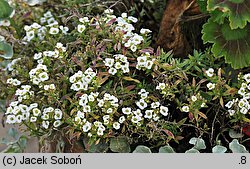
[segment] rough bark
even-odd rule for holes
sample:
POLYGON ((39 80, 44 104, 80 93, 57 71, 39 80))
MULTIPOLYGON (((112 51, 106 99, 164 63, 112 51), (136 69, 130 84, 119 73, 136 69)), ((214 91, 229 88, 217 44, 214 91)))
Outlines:
POLYGON ((183 56, 182 57, 188 54, 192 49, 185 35, 182 30, 182 25, 184 22, 192 20, 192 18, 200 18, 198 17, 194 17, 192 16, 197 16, 201 14, 199 7, 195 0, 169 0, 167 3, 166 7, 161 23, 158 37, 156 43, 160 46, 166 50, 173 50, 174 54, 174 55, 179 56, 183 56))

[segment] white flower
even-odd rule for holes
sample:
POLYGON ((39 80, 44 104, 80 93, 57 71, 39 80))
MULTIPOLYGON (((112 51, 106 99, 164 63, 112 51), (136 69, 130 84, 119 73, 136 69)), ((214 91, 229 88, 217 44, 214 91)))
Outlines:
POLYGON ((104 103, 104 100, 103 99, 99 99, 98 101, 98 105, 99 107, 103 107, 104 103))
POLYGON ((141 34, 145 34, 153 32, 151 30, 142 28, 140 31, 141 34))
POLYGON ((137 46, 135 45, 131 45, 130 47, 131 51, 136 52, 137 48, 137 46))
POLYGON ((156 114, 153 115, 153 120, 156 121, 157 121, 161 118, 156 114))
POLYGON ((160 103, 158 102, 155 102, 151 103, 151 108, 155 109, 156 108, 160 106, 160 103))
POLYGON ((32 111, 34 116, 39 116, 41 114, 41 110, 37 109, 39 108, 34 108, 32 111))
POLYGON ((16 118, 16 123, 21 123, 23 119, 23 116, 21 115, 17 115, 16 118))
POLYGON ((42 127, 45 127, 43 128, 48 129, 49 125, 49 121, 43 121, 42 123, 42 127))
POLYGON ((55 127, 59 127, 62 123, 60 120, 56 120, 55 122, 54 120, 53 126, 55 127))
POLYGON ((111 67, 114 65, 114 59, 110 58, 105 58, 104 64, 106 65, 104 66, 111 67))
POLYGON ((235 114, 235 110, 228 110, 228 111, 231 117, 232 116, 235 114))
POLYGON ((91 102, 95 101, 95 99, 93 95, 89 95, 88 98, 89 102, 91 102))
POLYGON ((13 82, 13 78, 8 78, 10 79, 7 79, 6 83, 8 84, 12 84, 13 82))
POLYGON ((120 129, 120 123, 116 122, 113 123, 113 128, 117 130, 120 129))
POLYGON ((15 79, 13 79, 12 84, 15 86, 19 86, 21 83, 19 80, 15 79))
POLYGON ((117 72, 118 71, 114 68, 110 68, 108 72, 113 75, 115 75, 117 72))
POLYGON ((141 121, 143 119, 139 116, 132 116, 131 120, 133 123, 137 123, 141 121))
POLYGON ((32 40, 35 36, 35 34, 34 30, 33 30, 26 32, 26 36, 28 41, 32 40))
POLYGON ((136 101, 136 105, 142 110, 146 108, 147 106, 147 104, 144 99, 140 99, 137 103, 136 101))
POLYGON ((32 116, 30 119, 30 122, 36 122, 37 121, 37 117, 32 116))
POLYGON ((125 121, 125 117, 123 116, 122 115, 119 119, 119 123, 123 123, 125 121))
POLYGON ((83 119, 85 118, 85 116, 84 112, 78 111, 76 116, 83 119))
POLYGON ((197 97, 195 96, 191 96, 191 100, 194 102, 197 101, 197 97))
POLYGON ((248 84, 250 81, 250 73, 249 73, 247 75, 246 73, 243 77, 244 79, 248 84))
POLYGON ((212 77, 214 73, 214 69, 213 68, 209 68, 206 72, 206 74, 208 77, 212 77))
POLYGON ((206 85, 209 90, 211 90, 215 88, 215 84, 210 82, 206 85))
POLYGON ((55 109, 54 119, 59 120, 62 118, 62 111, 59 109, 55 109))
POLYGON ((201 108, 205 107, 206 105, 207 104, 203 102, 201 105, 201 108))
POLYGON ((157 87, 156 85, 156 89, 158 90, 162 90, 166 88, 166 84, 164 83, 159 83, 157 87))
POLYGON ((122 108, 122 110, 123 114, 124 114, 128 115, 132 113, 131 108, 129 107, 125 108, 122 108))
POLYGON ((54 90, 55 89, 55 85, 54 84, 50 84, 49 87, 50 90, 54 90))
POLYGON ((135 23, 139 20, 138 19, 132 16, 129 16, 128 19, 129 20, 135 23))
POLYGON ((35 53, 34 55, 34 59, 37 60, 41 58, 42 58, 42 53, 40 51, 39 53, 35 53))
POLYGON ((59 33, 59 29, 57 28, 51 27, 49 31, 49 33, 55 35, 53 34, 58 34, 59 33))
POLYGON ((241 88, 238 90, 238 94, 241 94, 239 95, 244 96, 246 92, 245 93, 245 88, 241 88))
POLYGON ((112 14, 113 13, 113 9, 107 9, 103 11, 105 12, 103 13, 108 14, 112 14))
POLYGON ((238 104, 239 107, 242 108, 246 106, 247 102, 245 99, 241 99, 238 104))
POLYGON ((82 128, 83 132, 88 132, 91 128, 92 124, 91 123, 87 121, 83 126, 82 128))
POLYGON ((82 17, 84 18, 79 18, 79 21, 82 23, 88 23, 89 22, 89 18, 87 17, 82 17))
POLYGON ((100 136, 104 135, 103 134, 103 130, 99 129, 97 131, 97 135, 100 136))
POLYGON ((117 69, 121 69, 121 63, 120 62, 116 62, 115 65, 116 70, 117 69))
POLYGON ((146 67, 147 69, 151 69, 153 65, 153 61, 147 60, 145 68, 146 67))
POLYGON ((189 112, 190 108, 189 110, 189 106, 183 106, 182 109, 183 112, 189 112))
POLYGON ((144 117, 150 119, 153 117, 153 110, 146 110, 145 113, 144 117))
POLYGON ((13 108, 12 107, 8 107, 5 113, 6 114, 12 114, 13 110, 13 108))
POLYGON ((127 13, 122 13, 121 16, 123 18, 127 18, 127 13))
POLYGON ((48 12, 44 13, 44 15, 43 15, 45 18, 49 18, 53 17, 53 16, 50 11, 46 11, 48 12))
POLYGON ((85 105, 83 108, 83 112, 87 113, 90 112, 91 112, 91 107, 89 105, 85 105))
POLYGON ((7 124, 12 124, 16 123, 16 116, 14 115, 8 115, 6 121, 7 124))
POLYGON ((108 114, 110 114, 114 111, 113 110, 112 108, 108 108, 107 111, 108 114))
POLYGON ((225 105, 225 107, 230 108, 231 108, 234 103, 232 102, 234 101, 230 101, 225 105))
POLYGON ((45 72, 43 72, 39 74, 38 77, 39 77, 41 81, 45 81, 49 79, 49 77, 47 73, 45 72))
POLYGON ((37 29, 42 28, 40 27, 42 26, 37 23, 33 23, 31 26, 32 28, 37 29))
MULTIPOLYGON (((63 34, 68 34, 66 33, 70 30, 69 29, 68 27, 60 26, 59 27, 63 34)), ((65 51, 64 48, 64 47, 60 49, 64 49, 62 50, 65 51)))
POLYGON ((49 115, 48 114, 44 114, 40 117, 44 120, 48 120, 49 119, 49 115))
POLYGON ((49 89, 49 85, 44 85, 44 90, 48 91, 49 89))
POLYGON ((243 114, 247 114, 248 113, 248 109, 244 107, 243 106, 240 110, 241 113, 243 114))
POLYGON ((160 106, 160 112, 163 116, 167 116, 168 114, 168 107, 162 106, 160 106))
POLYGON ((78 25, 77 28, 78 32, 81 33, 86 29, 86 26, 84 25, 78 25))

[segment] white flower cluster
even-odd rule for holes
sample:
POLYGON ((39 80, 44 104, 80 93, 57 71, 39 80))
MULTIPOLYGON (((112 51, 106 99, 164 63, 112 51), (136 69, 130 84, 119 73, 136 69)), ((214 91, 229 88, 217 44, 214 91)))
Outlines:
POLYGON ((104 58, 106 59, 102 62, 104 62, 105 66, 109 67, 109 68, 108 72, 113 75, 115 75, 117 72, 117 70, 122 70, 123 73, 128 73, 129 71, 129 63, 126 56, 125 56, 121 54, 117 54, 113 56, 115 57, 113 58, 104 58))
POLYGON ((7 85, 8 84, 16 86, 18 86, 22 83, 17 79, 16 79, 11 78, 7 79, 6 83, 7 81, 7 85))
POLYGON ((69 30, 69 28, 61 25, 57 22, 53 16, 50 11, 49 11, 45 13, 41 19, 40 17, 40 24, 36 23, 34 23, 31 25, 25 25, 24 28, 25 32, 26 30, 26 35, 23 39, 24 42, 29 42, 33 39, 37 37, 40 39, 38 40, 43 40, 47 34, 48 33, 54 35, 58 34, 60 31, 64 34, 68 34, 67 33, 69 30))
POLYGON ((30 78, 33 84, 38 85, 42 82, 43 82, 49 79, 49 76, 47 72, 48 71, 47 66, 42 64, 38 64, 36 68, 32 69, 29 73, 30 78))
POLYGON ((21 101, 24 100, 30 99, 30 97, 34 96, 34 91, 30 91, 31 87, 30 85, 22 85, 21 88, 17 89, 15 94, 17 97, 19 102, 23 102, 21 101))
POLYGON ((141 70, 151 69, 154 63, 155 59, 149 58, 151 57, 149 53, 147 51, 146 53, 137 58, 137 62, 136 69, 140 70, 143 69, 141 70))
POLYGON ((229 109, 228 111, 231 116, 235 114, 236 113, 241 112, 239 113, 245 114, 249 113, 250 107, 249 100, 250 102, 250 73, 243 75, 242 80, 244 81, 241 83, 241 87, 238 91, 238 95, 239 93, 240 97, 232 100, 228 102, 225 106, 226 107, 229 109))
POLYGON ((123 33, 122 42, 127 49, 128 47, 131 51, 136 52, 138 49, 139 45, 143 43, 144 41, 144 39, 142 35, 146 35, 151 32, 149 29, 142 29, 140 30, 141 35, 133 32, 135 29, 132 23, 136 23, 138 20, 138 19, 132 16, 128 16, 127 13, 123 13, 122 12, 121 17, 117 17, 114 15, 112 15, 113 11, 112 9, 108 9, 103 12, 106 14, 106 19, 105 17, 106 23, 108 23, 112 20, 115 20, 112 22, 115 22, 115 31, 117 32, 121 32, 123 33))
POLYGON ((94 135, 100 136, 104 136, 105 131, 108 132, 108 129, 112 129, 113 128, 117 130, 119 129, 121 124, 125 121, 125 117, 121 116, 118 121, 114 121, 114 114, 118 112, 117 111, 119 104, 118 105, 118 100, 115 96, 108 94, 110 93, 105 93, 103 97, 102 98, 98 98, 99 94, 98 92, 94 93, 95 92, 91 92, 88 96, 88 94, 84 94, 80 97, 79 104, 82 107, 80 108, 75 116, 74 120, 76 125, 79 125, 83 132, 88 133, 89 138, 90 137, 94 135), (99 114, 105 114, 101 117, 97 118, 99 114))
POLYGON ((54 51, 45 51, 37 53, 35 53, 33 57, 35 61, 36 59, 38 63, 38 64, 42 64, 43 63, 43 59, 44 57, 55 58, 63 58, 64 51, 65 53, 66 51, 66 47, 64 47, 62 43, 58 42, 55 47, 54 51))
POLYGON ((89 84, 91 84, 91 83, 96 76, 96 73, 91 69, 93 68, 88 68, 84 73, 81 71, 79 71, 69 78, 70 83, 74 83, 71 85, 71 89, 75 91, 85 90, 86 92, 89 88, 89 84))
POLYGON ((158 102, 152 102, 149 109, 146 108, 148 108, 148 104, 146 101, 147 98, 149 93, 144 89, 140 89, 142 90, 138 93, 140 96, 140 100, 136 102, 137 107, 139 107, 135 110, 131 110, 133 109, 130 107, 126 107, 122 108, 122 110, 123 114, 127 116, 127 119, 130 119, 132 123, 137 125, 140 126, 142 125, 145 120, 146 119, 150 120, 157 121, 160 119, 160 115, 165 116, 167 116, 169 111, 168 107, 162 105, 158 102))
POLYGON ((18 59, 13 59, 7 66, 7 70, 9 71, 13 71, 13 70, 17 71, 18 70, 14 69, 14 65, 15 66, 17 62, 21 60, 21 58, 16 58, 18 59))
POLYGON ((48 129, 51 122, 52 123, 54 127, 59 127, 62 123, 61 118, 62 120, 63 115, 62 111, 59 109, 55 109, 51 107, 45 108, 44 107, 43 111, 38 108, 38 104, 37 103, 33 103, 28 106, 28 105, 23 104, 19 104, 18 100, 13 102, 11 102, 9 107, 8 107, 6 112, 7 118, 6 123, 11 124, 18 124, 22 123, 22 121, 30 122, 34 123, 38 121, 36 120, 41 120, 42 127, 45 129, 48 129))
POLYGON ((89 22, 89 18, 87 17, 82 17, 84 18, 79 18, 79 22, 82 23, 77 26, 77 31, 80 33, 84 32, 86 28, 87 25, 88 27, 90 20, 89 22))

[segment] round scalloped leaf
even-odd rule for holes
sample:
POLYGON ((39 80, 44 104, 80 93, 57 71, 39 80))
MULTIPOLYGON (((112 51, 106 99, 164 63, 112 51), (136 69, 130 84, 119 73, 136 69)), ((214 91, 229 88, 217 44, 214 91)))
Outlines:
POLYGON ((3 0, 0 0, 0 10, 1 8, 0 13, 0 20, 5 19, 9 17, 13 11, 13 10, 10 6, 7 1, 3 0))
POLYGON ((212 11, 216 9, 219 9, 225 13, 228 13, 229 15, 230 26, 232 29, 243 28, 247 25, 247 22, 250 22, 250 1, 248 0, 208 0, 208 4, 207 7, 209 11, 212 11))
POLYGON ((232 152, 235 153, 249 153, 246 149, 241 143, 240 145, 237 139, 234 139, 230 144, 229 142, 229 147, 232 152))
POLYGON ((11 59, 13 55, 13 49, 11 45, 3 41, 1 41, 0 44, 0 57, 4 58, 5 59, 11 59))
POLYGON ((198 150, 205 149, 206 149, 205 141, 201 138, 196 138, 194 137, 190 139, 189 143, 194 145, 194 147, 193 148, 198 150))
POLYGON ((223 146, 219 145, 216 145, 216 146, 212 148, 212 152, 215 153, 225 153, 227 150, 227 148, 223 146))
POLYGON ((137 146, 135 150, 134 149, 133 153, 151 153, 151 152, 150 148, 147 147, 142 145, 138 145, 140 146, 137 146))
POLYGON ((128 142, 128 139, 125 137, 120 136, 120 137, 111 138, 110 143, 110 149, 114 152, 125 153, 129 153, 130 151, 130 146, 128 142))
POLYGON ((213 54, 217 57, 219 57, 224 56, 225 58, 226 63, 230 63, 233 68, 237 69, 249 66, 250 64, 250 24, 249 24, 243 29, 234 29, 232 30, 227 22, 221 25, 215 22, 211 19, 209 19, 207 23, 203 25, 203 27, 202 34, 203 34, 202 38, 205 43, 210 42, 208 43, 213 43, 212 50, 213 54))
POLYGON ((200 153, 197 149, 193 148, 190 149, 184 152, 187 153, 200 153))
POLYGON ((175 153, 174 149, 169 145, 164 145, 166 146, 160 147, 159 152, 160 153, 175 153))

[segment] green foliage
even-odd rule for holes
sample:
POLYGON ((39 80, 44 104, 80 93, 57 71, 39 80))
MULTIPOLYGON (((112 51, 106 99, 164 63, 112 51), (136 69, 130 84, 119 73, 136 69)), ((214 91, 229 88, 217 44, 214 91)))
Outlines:
MULTIPOLYGON (((233 68, 237 69, 246 67, 250 65, 250 61, 249 57, 250 51, 249 47, 250 43, 250 31, 249 33, 250 27, 249 23, 250 21, 250 11, 249 7, 250 5, 250 1, 246 0, 238 0, 232 1, 228 0, 224 1, 216 0, 207 0, 207 9, 209 13, 211 13, 212 16, 208 21, 203 27, 202 33, 203 33, 202 40, 203 38, 204 43, 213 43, 212 51, 215 56, 218 57, 224 56, 226 63, 230 63, 233 68)), ((204 7, 204 4, 200 5, 204 7)))
POLYGON ((212 148, 212 152, 215 153, 225 153, 227 150, 227 148, 223 146, 219 145, 216 145, 216 146, 212 148))
POLYGON ((238 140, 234 139, 230 144, 229 142, 229 147, 232 152, 235 153, 249 153, 243 145, 238 142, 238 140))
POLYGON ((213 11, 217 9, 218 9, 224 13, 227 13, 229 17, 230 25, 231 29, 235 29, 240 28, 242 29, 246 27, 248 21, 249 23, 250 21, 250 10, 249 5, 250 7, 250 1, 248 0, 228 0, 224 1, 218 0, 208 0, 208 5, 207 7, 208 11, 213 11))
POLYGON ((189 143, 194 145, 194 147, 192 148, 199 150, 206 149, 205 141, 201 138, 196 138, 194 137, 190 139, 189 143))
POLYGON ((11 8, 7 1, 3 0, 0 0, 0 10, 1 8, 0 13, 0 20, 5 19, 9 17, 10 17, 10 16, 13 11, 12 6, 11 8))
POLYGON ((28 138, 27 137, 23 135, 19 135, 19 134, 16 129, 12 128, 11 127, 8 131, 7 136, 6 138, 2 138, 2 141, 1 139, 0 143, 7 145, 7 148, 2 151, 2 153, 23 153, 27 146, 27 142, 28 138))
POLYGON ((130 146, 128 142, 128 139, 126 137, 118 136, 120 137, 111 138, 110 141, 110 149, 114 152, 124 153, 128 153, 132 150, 130 150, 130 146))
POLYGON ((10 44, 3 41, 1 41, 0 44, 0 57, 4 58, 5 59, 11 59, 13 56, 13 48, 10 44))
POLYGON ((235 131, 237 130, 231 129, 229 131, 229 136, 232 138, 238 138, 236 139, 244 137, 244 136, 245 135, 240 132, 235 131))
POLYGON ((166 146, 160 147, 159 152, 160 153, 175 153, 174 149, 169 145, 164 145, 166 146))
POLYGON ((150 148, 147 147, 142 145, 138 145, 140 146, 137 146, 135 150, 134 149, 133 153, 151 153, 151 152, 150 148))
POLYGON ((196 148, 192 148, 184 152, 187 153, 200 153, 199 150, 195 149, 196 148))

